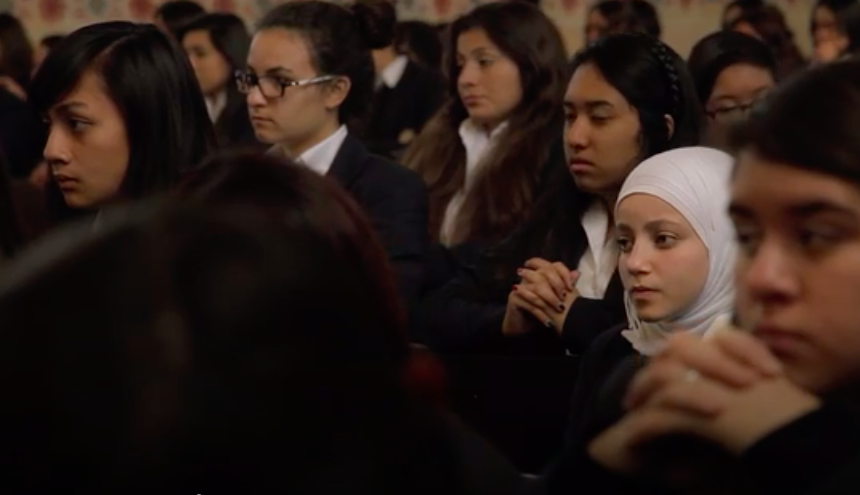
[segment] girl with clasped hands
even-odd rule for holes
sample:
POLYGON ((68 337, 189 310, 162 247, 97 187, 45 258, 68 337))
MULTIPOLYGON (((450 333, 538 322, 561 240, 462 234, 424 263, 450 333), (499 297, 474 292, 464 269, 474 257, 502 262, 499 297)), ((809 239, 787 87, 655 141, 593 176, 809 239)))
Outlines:
POLYGON ((844 61, 810 71, 777 91, 736 136, 737 161, 732 182, 732 198, 729 210, 735 226, 739 250, 735 273, 737 325, 749 333, 726 328, 701 338, 679 333, 632 381, 625 400, 627 415, 589 444, 590 458, 609 470, 639 477, 654 458, 643 455, 650 445, 673 436, 692 436, 723 449, 752 476, 758 494, 814 494, 859 493, 860 433, 856 391, 860 378, 860 307, 856 300, 860 283, 860 62, 844 61))

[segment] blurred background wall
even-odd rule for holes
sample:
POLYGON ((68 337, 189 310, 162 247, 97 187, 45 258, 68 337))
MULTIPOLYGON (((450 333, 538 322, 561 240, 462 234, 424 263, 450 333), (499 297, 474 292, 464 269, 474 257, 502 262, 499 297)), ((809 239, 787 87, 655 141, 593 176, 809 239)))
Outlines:
MULTIPOLYGON (((46 35, 69 32, 85 24, 104 20, 127 19, 149 22, 153 11, 163 0, 0 0, 0 11, 11 11, 24 21, 34 42, 46 35)), ((684 56, 698 39, 717 29, 724 0, 651 0, 659 10, 663 27, 664 39, 684 56)), ((423 20, 431 23, 446 22, 472 7, 492 0, 398 0, 398 7, 402 20, 423 20)), ((571 52, 582 46, 582 28, 586 10, 590 2, 586 0, 543 0, 543 8, 559 26, 571 52)), ((808 54, 810 45, 808 27, 813 0, 775 0, 775 4, 783 10, 801 49, 808 54)), ((208 9, 235 12, 252 24, 265 11, 275 5, 289 0, 197 0, 208 9)))

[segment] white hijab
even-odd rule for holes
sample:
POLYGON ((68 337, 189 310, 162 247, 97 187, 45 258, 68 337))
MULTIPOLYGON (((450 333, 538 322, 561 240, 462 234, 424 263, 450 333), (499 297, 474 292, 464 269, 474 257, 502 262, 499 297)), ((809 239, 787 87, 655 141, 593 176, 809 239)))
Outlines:
POLYGON ((653 195, 668 203, 684 216, 708 250, 708 274, 704 287, 695 301, 687 308, 665 321, 648 323, 640 321, 626 291, 625 304, 630 328, 621 333, 640 354, 648 356, 659 352, 668 334, 680 329, 702 335, 714 327, 725 323, 731 314, 734 296, 733 271, 736 250, 733 230, 727 211, 729 199, 729 184, 733 163, 731 156, 717 150, 701 147, 691 147, 672 150, 654 156, 644 161, 633 170, 622 187, 616 206, 626 197, 636 193, 653 195))

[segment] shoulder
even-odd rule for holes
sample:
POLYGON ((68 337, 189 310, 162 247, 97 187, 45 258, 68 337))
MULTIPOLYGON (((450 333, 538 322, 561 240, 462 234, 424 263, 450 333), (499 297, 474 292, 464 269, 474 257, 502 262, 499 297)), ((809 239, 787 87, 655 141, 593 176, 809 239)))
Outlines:
POLYGON ((387 188, 396 183, 398 188, 405 188, 410 191, 421 191, 425 189, 424 182, 416 172, 383 157, 368 152, 362 161, 365 169, 365 175, 377 181, 381 181, 380 185, 387 188))

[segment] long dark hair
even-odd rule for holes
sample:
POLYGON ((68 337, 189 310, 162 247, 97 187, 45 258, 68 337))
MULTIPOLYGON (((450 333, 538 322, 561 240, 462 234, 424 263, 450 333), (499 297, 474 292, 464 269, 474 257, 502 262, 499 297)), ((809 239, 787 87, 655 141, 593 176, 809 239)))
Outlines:
POLYGON ((765 159, 842 179, 860 186, 860 167, 856 158, 860 153, 860 71, 860 60, 847 60, 824 65, 805 72, 774 90, 761 105, 755 108, 745 123, 733 130, 731 143, 736 150, 750 150, 765 159))
POLYGON ((160 5, 155 13, 155 18, 163 23, 171 35, 179 39, 178 33, 184 24, 201 15, 205 14, 205 9, 196 2, 191 0, 169 0, 160 5))
POLYGON ((29 85, 34 62, 34 52, 22 23, 14 15, 7 13, 0 13, 0 75, 9 76, 26 91, 29 85))
POLYGON ((659 39, 662 33, 662 28, 656 8, 646 0, 602 0, 592 6, 590 10, 598 12, 606 21, 608 25, 603 35, 626 33, 643 33, 659 39))
POLYGON ((458 81, 460 70, 457 64, 456 49, 458 36, 472 29, 483 29, 495 45, 518 66, 523 93, 522 100, 511 116, 508 127, 499 138, 499 144, 486 159, 486 167, 471 187, 461 210, 460 225, 455 226, 455 239, 494 241, 504 237, 526 218, 531 209, 542 166, 550 155, 553 142, 559 138, 562 120, 561 102, 567 80, 566 54, 560 34, 551 21, 536 7, 521 2, 500 2, 481 6, 455 21, 449 29, 446 63, 448 78, 448 102, 427 125, 407 151, 403 162, 422 176, 430 189, 430 225, 432 237, 437 238, 448 203, 465 182, 465 150, 457 129, 469 115, 459 96, 458 81))
POLYGON ((14 403, 0 411, 0 459, 15 472, 0 481, 6 492, 51 493, 63 486, 77 493, 140 493, 233 492, 250 489, 261 492, 456 495, 456 474, 440 419, 404 389, 401 375, 410 351, 398 314, 387 306, 394 297, 384 258, 358 208, 329 181, 305 169, 261 157, 257 165, 243 158, 231 165, 216 161, 201 170, 182 203, 130 213, 123 221, 86 236, 67 231, 32 252, 0 291, 0 314, 3 324, 0 391, 14 403), (274 177, 279 179, 261 205, 240 205, 235 201, 274 177), (269 216, 265 202, 279 211, 269 216))
MULTIPOLYGON (((844 53, 855 53, 860 52, 860 1, 856 0, 818 0, 812 10, 822 7, 831 11, 836 19, 838 31, 848 38, 849 44, 844 53)), ((810 20, 810 32, 813 33, 816 28, 814 15, 810 20)))
MULTIPOLYGON (((75 88, 84 73, 89 70, 98 71, 109 96, 119 109, 125 122, 129 147, 129 162, 120 192, 122 198, 136 199, 166 190, 176 183, 182 172, 196 166, 215 146, 215 136, 200 89, 188 60, 175 42, 151 25, 139 25, 127 22, 107 22, 84 27, 68 36, 47 58, 32 83, 30 101, 37 112, 45 114, 75 88)), ((52 188, 58 194, 52 181, 52 188)))
POLYGON ((733 23, 733 28, 745 23, 751 26, 766 45, 771 49, 777 62, 778 78, 783 79, 806 67, 806 61, 795 42, 793 33, 786 22, 782 11, 774 5, 766 5, 765 7, 746 13, 733 23))
POLYGON ((776 61, 773 54, 763 42, 751 36, 736 31, 720 31, 711 34, 700 40, 693 48, 687 62, 688 69, 693 79, 700 103, 704 105, 710 97, 716 80, 722 71, 731 66, 739 64, 746 64, 764 69, 771 73, 776 81, 777 75, 776 61))
MULTIPOLYGON (((640 126, 640 161, 667 150, 699 144, 704 118, 692 80, 681 57, 663 42, 651 36, 636 33, 612 35, 599 39, 578 53, 573 60, 574 73, 583 64, 591 64, 598 69, 605 80, 617 90, 638 113, 640 126), (673 134, 669 135, 664 115, 670 115, 675 122, 673 134)), ((566 167, 559 167, 552 182, 553 188, 536 207, 532 219, 515 235, 489 252, 492 268, 491 275, 496 282, 494 289, 500 294, 507 292, 516 270, 528 257, 539 256, 549 260, 580 259, 585 247, 576 239, 581 239, 581 216, 597 197, 579 190, 566 167)))
POLYGON ((178 31, 178 38, 180 42, 189 33, 193 31, 206 31, 214 47, 227 62, 230 67, 229 87, 235 87, 232 76, 235 71, 245 67, 251 39, 244 22, 236 15, 229 13, 209 13, 195 18, 182 26, 178 31))
POLYGON ((375 80, 375 70, 370 50, 388 47, 393 43, 393 29, 378 25, 384 16, 377 10, 384 7, 358 2, 348 8, 319 0, 307 0, 288 3, 274 8, 259 21, 258 30, 278 28, 297 31, 301 34, 307 43, 313 65, 320 74, 342 76, 348 78, 351 84, 349 93, 339 108, 338 113, 340 122, 354 128, 361 126, 372 98, 375 80))

